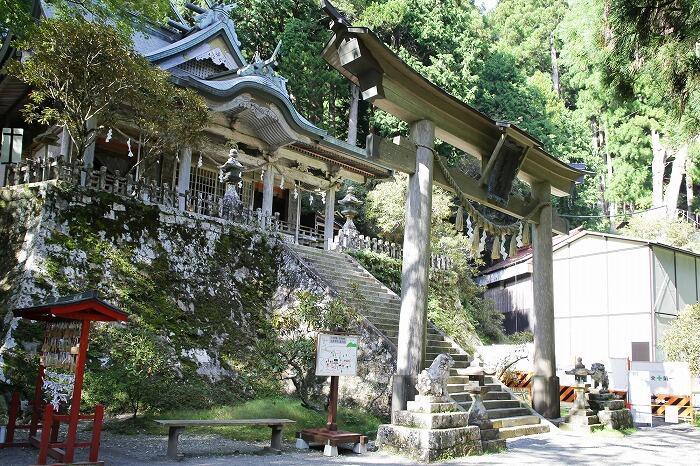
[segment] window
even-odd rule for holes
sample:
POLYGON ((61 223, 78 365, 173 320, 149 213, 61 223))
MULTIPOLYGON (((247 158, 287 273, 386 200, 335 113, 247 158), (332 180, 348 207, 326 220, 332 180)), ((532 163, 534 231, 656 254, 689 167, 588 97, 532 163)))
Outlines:
POLYGON ((21 160, 23 133, 23 128, 3 128, 2 133, 2 144, 0 150, 0 163, 6 164, 19 162, 21 160))

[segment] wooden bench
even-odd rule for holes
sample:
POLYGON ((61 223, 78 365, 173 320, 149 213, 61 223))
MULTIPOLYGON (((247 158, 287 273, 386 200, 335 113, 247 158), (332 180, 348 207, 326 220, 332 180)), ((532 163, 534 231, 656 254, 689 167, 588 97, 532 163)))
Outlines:
POLYGON ((169 428, 168 437, 168 441, 167 456, 173 459, 178 459, 177 446, 180 434, 188 427, 209 426, 266 426, 272 429, 271 438, 271 444, 270 448, 275 451, 281 450, 282 442, 282 432, 284 425, 291 424, 297 422, 289 419, 236 419, 234 420, 155 420, 155 422, 169 428))

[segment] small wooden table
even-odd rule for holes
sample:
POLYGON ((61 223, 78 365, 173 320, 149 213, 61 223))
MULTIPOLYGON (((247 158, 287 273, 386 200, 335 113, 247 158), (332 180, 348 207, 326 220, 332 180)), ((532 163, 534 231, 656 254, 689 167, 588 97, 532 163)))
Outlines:
POLYGON ((266 426, 272 428, 270 449, 276 451, 281 450, 282 442, 282 432, 284 425, 291 424, 297 422, 289 419, 236 419, 234 420, 154 420, 158 424, 169 427, 168 440, 167 456, 173 459, 178 459, 177 446, 180 434, 188 427, 207 426, 266 426))

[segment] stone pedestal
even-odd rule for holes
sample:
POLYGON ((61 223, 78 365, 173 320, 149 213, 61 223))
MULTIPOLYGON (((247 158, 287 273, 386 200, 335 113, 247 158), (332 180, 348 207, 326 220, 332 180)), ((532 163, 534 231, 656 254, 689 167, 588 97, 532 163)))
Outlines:
POLYGON ((482 454, 481 432, 479 427, 468 425, 469 413, 462 411, 449 397, 417 395, 414 401, 407 401, 407 409, 393 413, 394 424, 379 426, 376 444, 382 450, 407 456, 420 462, 431 462, 456 457, 482 454))
POLYGON ((576 399, 573 407, 569 413, 565 418, 565 422, 559 426, 561 430, 576 431, 584 431, 591 432, 603 429, 604 425, 600 423, 598 416, 595 413, 588 405, 586 401, 585 387, 581 386, 574 387, 576 395, 576 399))
POLYGON ((588 400, 590 407, 597 415, 600 423, 606 427, 617 430, 634 427, 632 416, 630 410, 626 408, 623 400, 619 399, 612 393, 607 392, 599 393, 591 392, 588 396, 588 400))
POLYGON ((468 417, 468 424, 479 427, 483 452, 497 452, 506 449, 506 440, 499 438, 499 429, 494 428, 492 422, 488 417, 488 413, 482 401, 482 396, 488 392, 488 388, 476 385, 466 389, 470 394, 472 401, 469 409, 467 413, 468 417))

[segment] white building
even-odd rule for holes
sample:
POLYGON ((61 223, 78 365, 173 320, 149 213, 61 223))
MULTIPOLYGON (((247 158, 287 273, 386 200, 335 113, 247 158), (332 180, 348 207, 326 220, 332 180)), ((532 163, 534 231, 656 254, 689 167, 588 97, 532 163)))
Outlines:
MULTIPOLYGON (((554 270, 554 302, 557 366, 561 369, 570 368, 578 355, 588 363, 620 358, 627 358, 637 361, 663 361, 660 341, 670 322, 685 306, 698 301, 700 284, 698 273, 700 255, 666 245, 636 238, 593 232, 583 230, 553 240, 554 270)), ((532 256, 530 250, 523 250, 513 258, 496 264, 483 272, 476 282, 487 288, 486 294, 506 316, 505 322, 508 333, 532 329, 532 256)))

